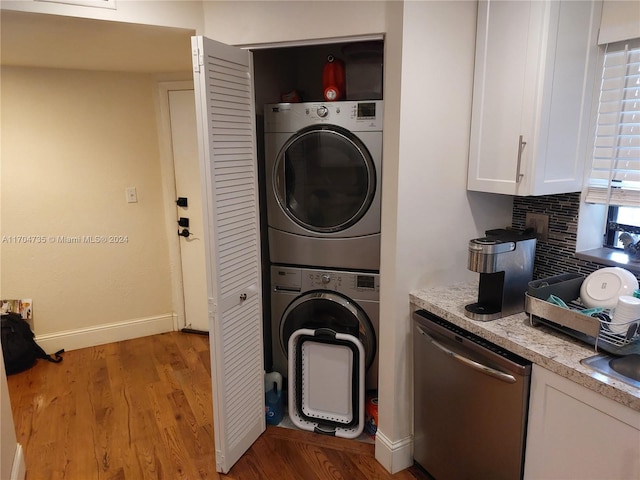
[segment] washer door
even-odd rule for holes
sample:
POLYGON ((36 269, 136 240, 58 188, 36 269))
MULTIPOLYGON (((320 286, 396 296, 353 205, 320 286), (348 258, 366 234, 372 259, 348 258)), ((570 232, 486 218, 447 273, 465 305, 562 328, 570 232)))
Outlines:
POLYGON ((298 297, 290 303, 283 314, 280 324, 280 344, 285 357, 288 358, 288 345, 289 339, 294 332, 300 329, 311 329, 328 328, 339 333, 344 333, 352 335, 359 339, 365 350, 365 370, 371 366, 376 354, 376 343, 375 332, 371 322, 365 312, 350 299, 336 292, 320 290, 306 293, 298 297))
POLYGON ((277 201, 284 212, 295 222, 308 230, 321 233, 339 232, 352 226, 366 213, 372 202, 376 187, 376 176, 375 167, 369 152, 362 142, 348 130, 334 125, 316 125, 302 129, 287 141, 279 153, 274 165, 273 178, 273 186, 277 201))

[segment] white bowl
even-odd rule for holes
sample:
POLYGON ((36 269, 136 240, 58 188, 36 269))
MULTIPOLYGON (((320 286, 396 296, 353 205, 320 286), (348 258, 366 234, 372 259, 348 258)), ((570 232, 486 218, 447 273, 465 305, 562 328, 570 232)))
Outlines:
POLYGON ((635 297, 630 295, 621 295, 618 300, 617 307, 621 307, 635 312, 640 312, 640 298, 635 297))
POLYGON ((613 321, 608 324, 608 327, 612 333, 618 334, 625 335, 631 325, 638 322, 633 322, 633 321, 621 323, 613 322, 613 321))
POLYGON ((607 308, 611 309, 616 307, 619 297, 625 295, 631 295, 635 290, 639 288, 638 281, 632 273, 625 269, 618 267, 605 267, 594 272, 588 276, 581 285, 580 294, 580 298, 583 304, 589 308, 607 308))
POLYGON ((616 309, 612 320, 616 323, 624 323, 632 321, 635 321, 640 319, 640 315, 634 314, 624 313, 618 312, 618 309, 616 309))
POLYGON ((621 323, 628 322, 634 320, 640 320, 640 298, 629 296, 620 296, 614 313, 614 322, 621 323))

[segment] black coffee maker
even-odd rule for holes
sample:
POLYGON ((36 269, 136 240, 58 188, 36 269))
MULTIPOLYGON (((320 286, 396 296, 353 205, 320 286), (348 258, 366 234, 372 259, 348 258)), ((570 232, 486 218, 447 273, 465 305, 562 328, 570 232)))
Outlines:
POLYGON ((478 301, 465 306, 465 315, 474 320, 488 321, 522 312, 524 311, 525 293, 532 278, 536 243, 536 235, 533 229, 522 230, 506 229, 497 229, 485 231, 485 237, 474 239, 469 242, 468 270, 480 273, 478 296, 478 301))

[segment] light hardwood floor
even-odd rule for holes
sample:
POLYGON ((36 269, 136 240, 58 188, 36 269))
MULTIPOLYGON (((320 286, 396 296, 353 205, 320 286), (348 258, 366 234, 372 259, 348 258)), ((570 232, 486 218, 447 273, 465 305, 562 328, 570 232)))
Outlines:
POLYGON ((147 479, 320 480, 429 479, 417 465, 392 476, 374 458, 374 445, 278 427, 270 427, 226 475, 218 475, 215 470, 209 348, 207 336, 173 332, 67 352, 62 363, 54 364, 40 360, 31 370, 7 377, 18 440, 24 449, 27 468, 27 480, 132 480, 147 479))

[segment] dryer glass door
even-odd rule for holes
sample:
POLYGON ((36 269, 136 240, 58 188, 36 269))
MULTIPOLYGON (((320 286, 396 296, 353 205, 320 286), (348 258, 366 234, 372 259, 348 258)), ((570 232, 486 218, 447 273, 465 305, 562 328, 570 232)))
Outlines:
POLYGON ((366 147, 349 131, 339 127, 330 125, 310 126, 299 131, 285 144, 276 161, 274 173, 274 184, 279 203, 290 218, 305 228, 315 232, 339 232, 355 224, 367 211, 373 199, 376 186, 376 172, 371 156, 366 147))

